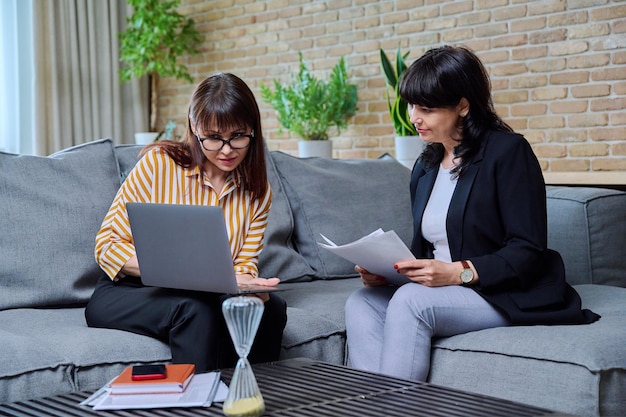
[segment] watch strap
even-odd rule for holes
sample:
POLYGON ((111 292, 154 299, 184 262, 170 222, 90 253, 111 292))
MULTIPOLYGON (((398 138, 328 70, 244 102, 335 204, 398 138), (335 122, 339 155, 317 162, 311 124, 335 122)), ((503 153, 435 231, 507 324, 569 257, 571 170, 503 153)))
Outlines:
POLYGON ((460 261, 464 269, 461 272, 460 277, 461 281, 461 285, 469 285, 474 279, 474 273, 469 264, 467 260, 462 260, 460 261), (466 281, 463 277, 467 275, 469 275, 469 281, 466 281))

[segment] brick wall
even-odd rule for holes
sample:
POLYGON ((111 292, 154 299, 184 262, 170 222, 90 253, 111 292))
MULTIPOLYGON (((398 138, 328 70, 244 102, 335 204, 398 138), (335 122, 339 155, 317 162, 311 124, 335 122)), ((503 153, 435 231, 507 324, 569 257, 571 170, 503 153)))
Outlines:
MULTIPOLYGON (((531 143, 545 171, 626 171, 626 2, 606 0, 409 0, 387 1, 357 0, 305 1, 301 0, 182 0, 180 11, 194 19, 204 38, 201 54, 185 60, 196 82, 217 71, 235 73, 245 80, 257 95, 263 116, 264 129, 270 148, 297 154, 297 139, 286 132, 279 135, 273 109, 261 100, 258 87, 261 82, 270 84, 274 78, 286 82, 298 66, 299 51, 316 75, 326 77, 341 56, 345 56, 353 82, 358 85, 359 109, 348 129, 333 137, 334 156, 340 158, 364 157, 373 158, 385 152, 393 153, 394 132, 387 112, 384 80, 381 73, 378 51, 381 47, 393 56, 397 44, 410 53, 409 64, 429 48, 443 44, 465 44, 477 52, 491 74, 494 98, 498 113, 531 143)), ((163 127, 169 119, 176 120, 182 133, 189 96, 195 85, 164 78, 160 85, 159 126, 163 127)))

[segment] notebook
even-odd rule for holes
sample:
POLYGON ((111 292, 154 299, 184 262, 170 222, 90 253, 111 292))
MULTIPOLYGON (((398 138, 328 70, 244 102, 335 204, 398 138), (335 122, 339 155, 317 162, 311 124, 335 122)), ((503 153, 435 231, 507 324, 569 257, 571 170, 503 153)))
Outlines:
POLYGON ((149 286, 229 294, 241 294, 276 291, 282 289, 278 286, 237 285, 222 207, 144 203, 127 203, 126 206, 143 284, 149 286))
POLYGON ((182 393, 191 380, 195 373, 195 364, 165 364, 166 373, 166 377, 161 379, 147 380, 138 381, 131 378, 132 370, 133 366, 128 366, 114 379, 108 384, 110 388, 110 393, 115 395, 122 394, 143 394, 182 393))

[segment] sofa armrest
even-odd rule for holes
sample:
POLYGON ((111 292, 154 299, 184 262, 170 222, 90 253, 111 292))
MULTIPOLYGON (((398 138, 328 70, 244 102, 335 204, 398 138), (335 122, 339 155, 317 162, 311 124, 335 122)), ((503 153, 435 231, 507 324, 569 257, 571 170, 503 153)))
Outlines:
POLYGON ((547 186, 548 235, 548 246, 560 252, 564 260, 568 283, 573 285, 586 284, 600 284, 626 287, 626 258, 624 251, 626 247, 626 192, 601 188, 581 187, 547 186))

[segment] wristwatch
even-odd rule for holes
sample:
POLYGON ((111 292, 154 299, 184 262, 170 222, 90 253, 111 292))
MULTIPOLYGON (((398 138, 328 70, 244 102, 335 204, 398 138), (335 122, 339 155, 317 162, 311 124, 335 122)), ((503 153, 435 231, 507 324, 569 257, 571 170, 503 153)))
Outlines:
POLYGON ((462 285, 466 285, 470 284, 473 280, 474 278, 474 274, 467 261, 462 259, 461 263, 464 269, 462 270, 460 274, 460 278, 462 283, 462 285))

